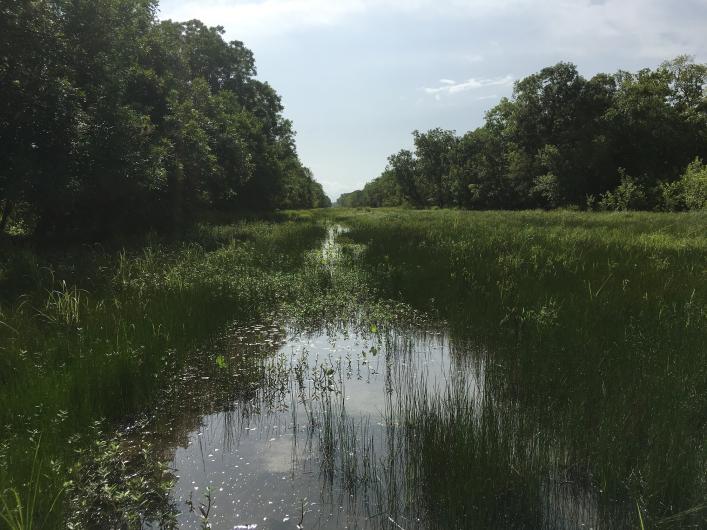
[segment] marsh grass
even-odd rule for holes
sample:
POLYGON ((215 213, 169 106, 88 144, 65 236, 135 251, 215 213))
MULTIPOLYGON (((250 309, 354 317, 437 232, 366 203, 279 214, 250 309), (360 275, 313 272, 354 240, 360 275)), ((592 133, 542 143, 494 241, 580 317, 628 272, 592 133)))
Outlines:
POLYGON ((43 479, 42 474, 42 467, 43 463, 40 456, 41 438, 37 440, 29 476, 24 485, 25 490, 22 491, 15 487, 11 487, 3 491, 0 497, 0 518, 5 524, 9 530, 28 530, 43 526, 52 512, 63 490, 63 486, 57 491, 48 507, 48 511, 40 523, 35 520, 38 498, 43 479))
POLYGON ((149 240, 141 247, 106 250, 100 247, 86 247, 43 254, 26 249, 5 255, 0 262, 0 420, 4 433, 0 450, 0 491, 7 491, 3 513, 12 521, 39 528, 60 526, 66 506, 65 498, 55 502, 65 482, 78 479, 72 475, 77 451, 91 446, 93 422, 103 419, 113 425, 130 420, 147 410, 169 378, 190 360, 189 353, 199 344, 220 331, 226 323, 235 319, 253 320, 291 298, 303 296, 316 287, 300 274, 305 254, 319 244, 325 229, 318 224, 287 221, 280 223, 254 221, 227 226, 200 226, 180 244, 149 240), (34 473, 35 460, 53 462, 39 477, 34 473), (41 436, 43 443, 37 455, 27 448, 28 442, 41 436), (27 494, 23 485, 32 477, 33 490, 27 494))
MULTIPOLYGON (((609 502, 624 507, 640 503, 646 528, 663 523, 697 527, 705 522, 705 513, 693 511, 688 519, 671 523, 671 516, 704 505, 707 426, 704 420, 707 367, 704 345, 707 339, 707 219, 703 212, 689 215, 477 212, 383 210, 367 212, 340 210, 327 214, 351 228, 345 237, 365 247, 361 260, 378 292, 448 320, 452 340, 461 344, 470 337, 491 355, 485 391, 495 398, 479 412, 469 407, 463 392, 430 402, 415 397, 403 411, 414 431, 416 462, 431 462, 431 468, 450 471, 449 491, 415 464, 421 490, 429 493, 431 518, 471 512, 463 498, 483 499, 484 479, 489 493, 507 491, 507 511, 531 517, 518 527, 535 527, 540 486, 530 479, 549 464, 609 502), (436 461, 435 448, 445 447, 441 456, 458 454, 451 460, 436 461), (533 501, 514 509, 513 502, 533 501), (463 497, 452 494, 470 488, 463 497)), ((638 525, 635 509, 632 524, 638 525)))
MULTIPOLYGON (((591 521, 607 528, 698 528, 705 525, 707 372, 707 219, 704 214, 591 214, 572 212, 341 211, 286 213, 281 221, 199 226, 181 243, 152 240, 141 246, 110 250, 94 247, 46 255, 23 249, 3 257, 0 266, 0 423, 8 434, 0 443, 0 490, 9 492, 3 514, 32 513, 34 523, 47 517, 47 528, 58 526, 85 485, 100 484, 100 476, 120 477, 135 471, 120 464, 132 450, 110 432, 158 405, 164 408, 149 429, 157 431, 173 422, 199 421, 202 403, 226 413, 234 438, 245 421, 289 402, 297 442, 317 446, 324 487, 346 491, 349 510, 365 510, 372 526, 387 528, 564 528, 591 521), (287 317, 291 333, 346 333, 351 329, 379 338, 374 347, 385 355, 387 401, 381 420, 350 416, 342 399, 348 366, 320 360, 311 364, 277 355, 277 332, 267 347, 247 350, 237 358, 203 345, 218 341, 230 321, 251 322, 256 334, 276 310, 287 317), (411 343, 440 326, 448 332, 455 375, 434 384, 412 369, 411 343), (31 445, 41 434, 43 471, 33 498, 26 485, 34 475, 31 445), (340 246, 321 249, 326 222, 344 224, 350 230, 336 233, 340 246), (70 495, 50 506, 67 481, 70 495), (106 420, 99 437, 92 425, 101 417, 106 420), (301 402, 305 418, 293 412, 301 402), (116 457, 101 461, 101 450, 116 457)), ((93 500, 86 509, 119 500, 128 525, 150 516, 130 507, 169 487, 156 454, 145 454, 140 483, 93 500)), ((155 501, 152 517, 166 508, 155 501)))

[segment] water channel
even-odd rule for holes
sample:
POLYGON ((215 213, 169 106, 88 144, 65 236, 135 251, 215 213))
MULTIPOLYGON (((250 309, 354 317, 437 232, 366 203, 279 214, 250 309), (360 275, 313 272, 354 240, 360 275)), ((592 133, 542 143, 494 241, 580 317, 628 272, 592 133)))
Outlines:
MULTIPOLYGON (((280 315, 262 323, 230 326, 207 354, 215 362, 212 370, 188 373, 168 400, 171 404, 154 434, 163 441, 176 480, 171 496, 178 510, 179 528, 249 529, 336 528, 386 528, 403 529, 432 527, 429 511, 421 506, 422 486, 431 480, 410 471, 410 462, 428 455, 414 453, 415 421, 430 412, 430 404, 462 402, 468 414, 482 416, 494 398, 486 394, 488 353, 469 342, 451 340, 443 323, 413 330, 356 325, 356 319, 327 323, 317 330, 301 330, 280 315)), ((526 490, 519 471, 518 490, 501 491, 492 483, 489 496, 480 495, 479 504, 493 503, 494 518, 508 510, 508 528, 614 528, 609 522, 622 520, 600 508, 597 492, 565 477, 541 476, 526 490), (531 514, 526 520, 517 516, 529 507, 531 514)), ((345 230, 332 226, 320 252, 327 267, 339 267, 338 238, 345 230)), ((528 461, 538 453, 561 456, 561 450, 550 447, 530 448, 540 438, 532 437, 520 450, 528 452, 528 461)), ((517 433, 502 434, 513 428, 503 415, 493 418, 501 440, 521 438, 517 433)), ((441 468, 432 471, 443 484, 445 475, 453 470, 441 468)), ((468 480, 475 481, 474 471, 470 468, 468 480)))

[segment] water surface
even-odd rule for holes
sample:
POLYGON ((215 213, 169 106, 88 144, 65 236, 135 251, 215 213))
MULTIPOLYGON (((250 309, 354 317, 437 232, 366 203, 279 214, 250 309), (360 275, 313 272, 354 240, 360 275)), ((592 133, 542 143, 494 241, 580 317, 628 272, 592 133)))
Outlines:
MULTIPOLYGON (((424 374, 432 384, 443 384, 453 362, 445 336, 440 334, 421 335, 412 340, 359 332, 349 328, 336 332, 324 332, 314 335, 290 333, 274 354, 263 360, 262 370, 267 374, 267 381, 249 400, 232 402, 227 409, 202 416, 198 427, 189 433, 185 442, 175 450, 173 465, 179 477, 173 495, 179 506, 202 501, 209 487, 213 501, 209 521, 214 528, 254 527, 277 528, 294 528, 299 524, 308 528, 337 528, 364 527, 370 524, 371 507, 365 499, 356 499, 336 480, 327 480, 321 449, 327 421, 326 407, 332 406, 333 422, 340 418, 343 408, 347 420, 360 426, 365 424, 367 433, 382 452, 386 428, 385 411, 401 375, 413 367, 416 374, 424 374)), ((228 363, 237 362, 240 343, 250 351, 259 344, 267 347, 281 339, 278 326, 264 326, 260 329, 244 328, 231 330, 236 338, 235 351, 223 354, 228 363)), ((178 518, 184 528, 199 527, 200 515, 186 510, 178 518)), ((237 378, 231 384, 239 385, 237 378)))

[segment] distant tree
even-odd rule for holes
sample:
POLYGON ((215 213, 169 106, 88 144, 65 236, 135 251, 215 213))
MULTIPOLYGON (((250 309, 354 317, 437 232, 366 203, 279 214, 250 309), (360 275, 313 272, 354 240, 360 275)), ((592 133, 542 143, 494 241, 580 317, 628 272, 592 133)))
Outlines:
MULTIPOLYGON (((504 98, 488 112, 483 126, 458 138, 452 131, 433 129, 425 133, 413 131, 415 152, 404 150, 390 157, 388 167, 404 200, 415 207, 454 206, 469 208, 549 208, 567 206, 583 207, 597 204, 610 209, 661 208, 666 209, 686 209, 687 180, 682 170, 696 157, 703 159, 707 156, 707 65, 695 64, 691 57, 681 56, 653 70, 644 69, 636 73, 621 71, 614 74, 600 73, 588 80, 581 76, 573 64, 561 62, 516 82, 512 98, 504 98)), ((360 195, 351 195, 365 205, 379 205, 385 202, 386 193, 375 179, 360 195)), ((686 175, 702 175, 694 167, 686 175)), ((698 177, 689 181, 702 182, 698 177)))
POLYGON ((454 190, 450 175, 451 157, 457 141, 454 131, 445 130, 437 128, 423 133, 417 131, 413 132, 415 148, 416 165, 415 169, 417 174, 415 180, 418 193, 427 205, 434 205, 441 207, 452 205, 454 190))
POLYGON ((341 194, 337 200, 336 205, 340 207, 354 208, 364 206, 366 206, 365 202, 363 199, 363 190, 355 190, 355 191, 348 193, 341 194))
POLYGON ((508 207, 513 201, 513 193, 507 170, 506 145, 497 130, 488 125, 466 134, 460 140, 453 154, 453 162, 450 171, 457 185, 458 194, 457 203, 462 207, 482 209, 508 207))
POLYGON ((419 189, 417 161, 411 151, 407 150, 402 150, 396 154, 389 157, 387 170, 392 174, 404 198, 412 205, 418 207, 424 206, 425 202, 422 194, 424 191, 419 189))
POLYGON ((548 173, 539 176, 534 180, 534 184, 531 190, 532 196, 544 207, 548 209, 552 209, 558 206, 560 198, 559 186, 557 177, 552 173, 548 173))

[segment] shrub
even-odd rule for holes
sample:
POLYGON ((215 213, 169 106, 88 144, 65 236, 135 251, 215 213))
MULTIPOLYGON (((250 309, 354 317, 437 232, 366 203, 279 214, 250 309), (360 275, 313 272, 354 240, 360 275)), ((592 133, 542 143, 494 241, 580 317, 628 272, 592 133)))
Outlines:
POLYGON ((684 197, 684 188, 682 180, 678 180, 671 182, 661 182, 658 187, 658 193, 661 209, 667 211, 683 211, 686 207, 684 197))
POLYGON ((543 207, 550 209, 557 208, 560 197, 558 178, 552 173, 548 173, 534 178, 534 184, 530 191, 533 197, 541 203, 543 207))
POLYGON ((619 172, 621 178, 621 182, 613 192, 609 191, 601 195, 598 204, 599 209, 603 210, 614 211, 643 210, 647 208, 647 196, 644 187, 634 178, 626 174, 624 169, 620 167, 619 172))
POLYGON ((686 207, 691 210, 699 210, 707 208, 707 165, 704 164, 701 159, 696 158, 687 168, 680 180, 683 190, 683 198, 686 207))

